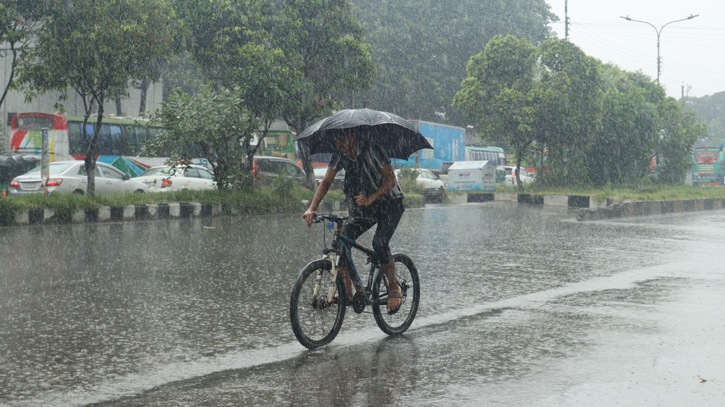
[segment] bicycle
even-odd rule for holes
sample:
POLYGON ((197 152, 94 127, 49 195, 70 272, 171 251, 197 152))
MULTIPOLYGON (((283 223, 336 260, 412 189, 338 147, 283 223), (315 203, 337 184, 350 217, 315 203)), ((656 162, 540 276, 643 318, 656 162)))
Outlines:
POLYGON ((290 319, 293 331, 298 341, 308 349, 313 350, 329 343, 335 338, 341 328, 347 306, 351 305, 355 313, 361 313, 371 305, 377 326, 386 334, 396 336, 403 334, 411 325, 416 315, 420 299, 420 286, 417 270, 413 262, 407 255, 400 253, 392 254, 395 261, 397 282, 401 289, 402 298, 400 307, 391 313, 387 312, 388 284, 386 273, 382 271, 374 251, 341 234, 342 223, 351 218, 332 215, 315 215, 313 223, 327 222, 327 228, 333 231, 333 239, 332 248, 327 248, 323 232, 323 242, 325 246, 322 259, 313 261, 305 266, 300 273, 293 287, 290 303, 290 319), (357 249, 367 255, 367 262, 370 266, 367 283, 364 287, 360 276, 352 258, 351 248, 357 249), (337 274, 341 260, 346 262, 355 291, 352 299, 347 299, 342 278, 337 274))

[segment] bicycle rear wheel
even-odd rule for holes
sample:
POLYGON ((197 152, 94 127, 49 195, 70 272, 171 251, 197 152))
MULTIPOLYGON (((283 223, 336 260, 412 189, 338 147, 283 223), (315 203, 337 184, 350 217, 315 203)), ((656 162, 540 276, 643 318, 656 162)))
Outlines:
POLYGON ((420 298, 420 286, 417 270, 413 262, 407 255, 401 253, 392 255, 395 261, 396 273, 397 279, 402 291, 402 298, 400 307, 393 315, 388 315, 387 308, 388 291, 387 284, 387 277, 381 268, 376 274, 373 286, 373 311, 376 322, 381 330, 387 334, 393 336, 397 336, 403 333, 409 328, 413 321, 417 312, 420 298))
POLYGON ((292 291, 290 303, 290 320, 293 332, 300 343, 308 349, 312 350, 330 343, 337 335, 341 327, 345 313, 345 301, 343 285, 339 275, 336 280, 333 292, 333 297, 338 294, 338 298, 331 302, 326 301, 331 283, 331 263, 326 260, 318 260, 310 263, 302 271, 296 281, 292 291))

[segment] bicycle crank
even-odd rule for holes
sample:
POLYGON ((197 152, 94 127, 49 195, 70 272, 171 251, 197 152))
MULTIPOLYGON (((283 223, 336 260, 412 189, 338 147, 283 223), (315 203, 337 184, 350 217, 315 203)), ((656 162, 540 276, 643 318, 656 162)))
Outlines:
POLYGON ((356 292, 353 297, 352 304, 353 310, 357 313, 359 314, 363 312, 366 306, 365 296, 360 292, 356 292))

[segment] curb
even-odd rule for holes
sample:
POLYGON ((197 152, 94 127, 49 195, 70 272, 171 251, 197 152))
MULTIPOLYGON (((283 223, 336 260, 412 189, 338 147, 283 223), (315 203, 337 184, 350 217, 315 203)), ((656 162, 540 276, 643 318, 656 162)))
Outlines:
MULTIPOLYGON (((448 195, 449 204, 460 204, 491 201, 564 207, 578 209, 577 221, 593 221, 629 217, 709 210, 725 209, 725 198, 693 199, 669 201, 638 201, 614 203, 606 202, 597 205, 590 196, 568 195, 548 195, 501 193, 470 193, 448 195)), ((237 216, 242 214, 234 208, 218 204, 194 203, 146 204, 111 207, 106 206, 93 210, 80 210, 73 212, 60 212, 50 209, 31 209, 17 214, 13 223, 6 226, 21 225, 66 224, 154 220, 196 218, 206 218, 220 216, 237 216)), ((341 202, 323 203, 320 207, 324 210, 340 211, 341 202)))
POLYGON ((577 221, 589 221, 610 219, 639 216, 656 215, 684 212, 690 212, 721 209, 725 208, 725 199, 721 198, 709 198, 707 199, 694 199, 667 201, 643 201, 621 202, 598 208, 580 209, 577 214, 577 221))
POLYGON ((50 209, 33 209, 16 214, 14 225, 70 224, 80 223, 111 222, 138 220, 178 219, 183 218, 201 218, 222 215, 239 215, 237 209, 204 203, 170 203, 168 204, 149 204, 131 205, 120 207, 112 207, 106 206, 93 210, 79 210, 72 212, 60 212, 50 209))

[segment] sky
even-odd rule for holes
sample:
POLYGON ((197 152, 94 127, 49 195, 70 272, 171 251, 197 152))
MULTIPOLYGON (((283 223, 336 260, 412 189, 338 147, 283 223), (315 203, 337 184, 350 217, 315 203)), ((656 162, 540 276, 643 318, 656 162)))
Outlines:
MULTIPOLYGON (((660 57, 661 61, 660 82, 665 88, 667 95, 679 99, 683 94, 692 97, 700 97, 725 91, 725 0, 568 0, 569 34, 568 39, 585 53, 606 63, 612 63, 627 71, 640 70, 653 79, 657 79, 657 30, 660 30, 660 57), (667 24, 675 20, 685 19, 691 15, 699 15, 693 19, 667 24), (624 20, 622 16, 652 24, 624 20)), ((559 38, 565 38, 565 0, 546 0, 552 11, 561 20, 550 25, 559 38)))

